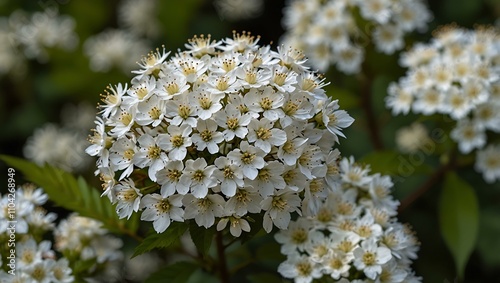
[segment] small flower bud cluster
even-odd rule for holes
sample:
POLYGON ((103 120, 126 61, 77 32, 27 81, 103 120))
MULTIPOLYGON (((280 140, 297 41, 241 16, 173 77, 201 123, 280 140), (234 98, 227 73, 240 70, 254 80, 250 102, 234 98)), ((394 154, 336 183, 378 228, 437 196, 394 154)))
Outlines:
POLYGON ((398 222, 396 218, 398 202, 390 195, 390 190, 393 185, 389 176, 377 174, 369 174, 370 168, 357 165, 352 157, 341 159, 339 167, 339 182, 335 189, 320 204, 318 212, 314 215, 305 215, 290 223, 288 230, 279 231, 274 237, 281 246, 281 252, 288 258, 277 268, 281 275, 287 278, 292 278, 296 282, 310 282, 314 279, 331 277, 337 282, 420 282, 420 278, 414 275, 410 266, 412 260, 416 259, 419 243, 410 228, 398 222))
MULTIPOLYGON (((457 142, 461 153, 467 154, 476 149, 483 149, 487 144, 487 131, 500 133, 500 78, 500 36, 494 28, 481 26, 473 30, 466 30, 452 25, 441 27, 435 32, 433 40, 428 44, 418 44, 408 52, 404 53, 401 59, 401 64, 409 69, 405 77, 401 78, 398 83, 392 83, 388 90, 389 95, 386 99, 387 108, 391 108, 394 115, 401 113, 406 114, 410 111, 424 115, 443 114, 447 115, 456 122, 456 126, 451 132, 451 138, 457 142)), ((500 178, 500 162, 498 156, 489 164, 476 164, 476 168, 483 173, 490 171, 494 174, 485 174, 485 180, 490 181, 500 178)))
POLYGON ((309 201, 309 208, 313 209, 318 195, 330 190, 329 179, 338 172, 326 169, 334 166, 339 152, 334 148, 343 129, 354 121, 345 111, 339 109, 338 101, 327 97, 323 87, 328 84, 323 79, 303 65, 305 61, 302 54, 296 50, 279 47, 277 52, 257 44, 259 39, 247 33, 236 34, 232 37, 213 42, 210 37, 195 37, 186 44, 187 51, 180 51, 168 60, 169 52, 157 50, 143 59, 130 85, 110 87, 103 97, 100 114, 87 154, 98 156, 97 171, 103 181, 104 194, 117 206, 117 213, 122 219, 142 210, 141 220, 153 222, 154 229, 159 233, 164 232, 172 221, 194 220, 198 226, 210 227, 216 224, 220 231, 229 223, 231 235, 240 236, 243 231, 249 231, 250 214, 263 214, 263 227, 269 233, 274 226, 285 230, 293 212, 301 212, 302 195, 309 201))
POLYGON ((432 16, 422 1, 404 0, 393 1, 389 0, 293 0, 284 10, 284 18, 283 22, 286 32, 283 39, 283 43, 303 50, 310 59, 310 64, 321 71, 326 71, 330 65, 335 64, 337 69, 347 74, 359 72, 364 58, 364 48, 372 39, 377 51, 387 54, 391 54, 404 47, 403 35, 416 29, 421 30, 425 29, 432 16))

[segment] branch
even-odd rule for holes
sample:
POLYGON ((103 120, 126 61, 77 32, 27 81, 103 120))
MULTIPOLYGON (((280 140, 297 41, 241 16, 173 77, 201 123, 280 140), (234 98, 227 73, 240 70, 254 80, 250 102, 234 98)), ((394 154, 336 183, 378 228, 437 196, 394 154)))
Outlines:
POLYGON ((225 247, 223 241, 223 236, 221 231, 217 231, 216 234, 216 238, 217 250, 219 262, 219 274, 221 281, 221 283, 229 283, 229 273, 228 273, 226 260, 225 253, 225 247))
POLYGON ((455 151, 451 154, 449 162, 440 166, 439 169, 432 174, 429 179, 410 195, 401 201, 401 203, 398 209, 398 213, 400 213, 406 209, 436 184, 441 181, 444 176, 446 172, 456 167, 456 153, 455 151))
POLYGON ((373 103, 371 90, 372 86, 372 79, 366 75, 360 78, 361 83, 362 81, 361 92, 361 96, 360 105, 363 110, 365 114, 366 121, 369 135, 372 144, 375 150, 382 150, 384 147, 382 140, 380 136, 380 131, 379 126, 377 122, 377 118, 373 110, 373 103))

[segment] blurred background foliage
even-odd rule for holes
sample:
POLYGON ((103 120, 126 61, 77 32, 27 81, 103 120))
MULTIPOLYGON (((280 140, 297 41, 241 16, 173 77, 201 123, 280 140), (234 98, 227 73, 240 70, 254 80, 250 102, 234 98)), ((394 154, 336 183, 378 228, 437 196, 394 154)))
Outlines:
MULTIPOLYGON (((49 60, 43 64, 34 59, 24 59, 25 73, 18 75, 9 73, 0 75, 0 133, 1 153, 22 157, 24 144, 36 129, 47 123, 60 123, 63 105, 85 102, 95 106, 101 93, 110 84, 124 83, 130 80, 132 74, 115 67, 106 72, 95 72, 89 66, 89 59, 84 53, 84 43, 88 38, 109 28, 120 28, 117 11, 121 1, 77 0, 16 0, 2 0, 0 4, 0 17, 6 19, 13 11, 22 10, 31 13, 53 7, 58 9, 60 15, 70 15, 76 23, 75 31, 79 39, 77 46, 72 50, 48 49, 49 60)), ((400 128, 419 120, 430 128, 443 129, 448 135, 451 125, 439 117, 420 118, 415 115, 393 117, 385 107, 384 98, 387 94, 387 85, 402 76, 405 70, 398 65, 398 53, 391 55, 377 53, 369 45, 362 71, 370 83, 362 84, 358 75, 348 76, 334 70, 327 71, 325 78, 332 83, 326 88, 328 94, 339 100, 341 108, 346 109, 357 121, 344 132, 348 139, 341 140, 340 148, 343 155, 352 155, 363 162, 371 165, 373 171, 396 174, 402 165, 401 156, 407 160, 412 157, 399 154, 395 151, 395 132, 400 128), (375 123, 382 144, 376 145, 371 134, 375 123), (367 103, 373 113, 371 117, 367 117, 365 107, 367 103)), ((212 1, 205 0, 159 1, 155 16, 160 24, 160 33, 156 36, 144 39, 151 50, 164 45, 166 50, 174 51, 182 47, 192 35, 209 34, 215 39, 231 37, 233 30, 250 32, 261 37, 260 44, 271 44, 275 47, 284 31, 281 24, 282 10, 285 4, 284 0, 264 0, 265 7, 258 16, 247 20, 231 21, 218 14, 212 1)), ((453 258, 439 233, 438 208, 444 180, 439 180, 421 196, 402 210, 399 219, 413 226, 421 243, 419 258, 414 265, 415 272, 424 278, 423 282, 453 282, 457 275, 453 258)), ((500 277, 500 187, 498 183, 486 184, 479 174, 471 170, 472 166, 456 168, 456 173, 470 184, 477 196, 479 204, 479 231, 477 241, 466 268, 464 282, 496 282, 500 277)), ((435 16, 426 33, 413 33, 405 38, 408 47, 417 42, 428 42, 432 31, 439 26, 453 22, 470 29, 477 24, 497 25, 500 12, 500 0, 440 0, 427 3, 435 16)), ((237 273, 249 278, 255 283, 279 279, 259 272, 266 271, 272 272, 283 259, 277 245, 270 245, 265 237, 251 242, 243 249, 235 247, 228 255, 230 264, 235 268, 249 258, 257 264, 254 269, 244 268, 237 273)), ((403 202, 432 175, 442 162, 444 148, 450 147, 450 139, 445 137, 444 143, 437 143, 432 155, 413 156, 424 159, 408 176, 395 176, 395 196, 403 202)), ((88 179, 97 186, 99 182, 92 174, 87 174, 88 179)))

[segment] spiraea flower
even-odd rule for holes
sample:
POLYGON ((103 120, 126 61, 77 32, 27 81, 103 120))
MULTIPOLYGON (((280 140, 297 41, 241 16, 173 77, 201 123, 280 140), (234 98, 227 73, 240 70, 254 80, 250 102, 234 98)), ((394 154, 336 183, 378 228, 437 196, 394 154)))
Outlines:
POLYGON ((308 208, 314 210, 320 196, 334 190, 336 171, 325 168, 335 166, 336 155, 332 155, 344 128, 349 127, 353 120, 339 105, 338 101, 328 98, 323 88, 327 83, 304 65, 305 61, 301 55, 283 47, 273 52, 269 46, 258 46, 259 38, 246 33, 236 34, 232 37, 217 41, 208 36, 197 36, 186 44, 187 49, 169 57, 170 53, 159 49, 149 54, 140 64, 141 68, 135 71, 129 87, 121 85, 109 89, 104 97, 92 142, 86 152, 98 157, 97 171, 106 181, 104 194, 116 203, 120 217, 129 217, 134 213, 142 213, 141 220, 153 222, 153 226, 158 233, 165 231, 172 221, 195 221, 197 225, 208 228, 214 225, 220 230, 228 226, 231 234, 237 237, 250 230, 249 222, 254 217, 263 217, 263 227, 268 233, 275 227, 286 230, 293 213, 302 214, 302 202, 309 203, 308 208))
POLYGON ((396 143, 400 151, 407 153, 414 153, 423 148, 427 143, 432 142, 429 136, 426 128, 424 124, 418 123, 413 123, 412 125, 399 129, 396 133, 396 143))
POLYGON ((327 197, 321 199, 318 211, 314 213, 306 213, 290 223, 288 229, 279 231, 275 235, 275 239, 281 246, 281 252, 288 258, 277 268, 280 274, 297 282, 312 282, 314 278, 331 278, 338 282, 384 282, 407 282, 411 279, 421 282, 414 276, 410 264, 416 258, 419 245, 415 236, 409 227, 398 222, 396 216, 398 203, 390 194, 392 184, 390 177, 377 174, 369 175, 369 168, 358 165, 353 158, 345 158, 340 161, 339 174, 340 180, 327 197))
MULTIPOLYGON (((386 99, 387 108, 391 108, 394 115, 401 113, 406 114, 411 111, 418 114, 427 115, 432 115, 437 113, 446 115, 456 122, 454 129, 450 133, 451 138, 456 142, 461 153, 467 154, 477 149, 481 151, 488 143, 487 136, 488 132, 500 133, 500 115, 496 109, 500 106, 500 70, 498 66, 498 59, 500 55, 500 36, 494 28, 481 26, 473 30, 466 30, 453 25, 442 27, 435 32, 432 41, 427 44, 418 44, 407 52, 402 55, 400 62, 403 66, 408 68, 406 76, 400 79, 398 83, 392 83, 389 88, 389 94, 386 99)), ((482 172, 483 167, 479 165, 475 167, 482 172)))
POLYGON ((342 72, 349 74, 358 72, 364 59, 364 51, 363 46, 372 42, 379 53, 391 54, 404 47, 404 35, 415 30, 424 30, 432 16, 423 1, 399 0, 395 1, 385 0, 368 0, 364 1, 334 0, 323 1, 317 0, 293 0, 285 7, 283 23, 286 32, 282 40, 283 44, 305 51, 305 55, 310 59, 310 64, 315 68, 321 71, 325 71, 332 65, 342 72))
POLYGON ((264 1, 262 0, 244 1, 246 0, 215 0, 214 4, 217 13, 222 20, 237 21, 242 20, 246 20, 254 18, 260 15, 264 7, 264 1))
POLYGON ((106 72, 114 67, 119 69, 126 73, 129 73, 130 69, 135 66, 136 59, 141 55, 146 53, 148 49, 148 45, 144 40, 133 34, 124 30, 110 29, 102 32, 87 39, 84 43, 84 53, 90 60, 90 68, 96 72, 106 72))
POLYGON ((72 17, 65 15, 59 15, 57 9, 51 8, 41 12, 36 12, 31 15, 26 15, 23 11, 18 11, 11 15, 11 20, 14 31, 14 38, 17 43, 22 49, 27 58, 36 58, 38 61, 45 62, 49 59, 48 48, 58 48, 66 50, 73 50, 78 42, 78 37, 74 30, 75 28, 75 21, 72 17))

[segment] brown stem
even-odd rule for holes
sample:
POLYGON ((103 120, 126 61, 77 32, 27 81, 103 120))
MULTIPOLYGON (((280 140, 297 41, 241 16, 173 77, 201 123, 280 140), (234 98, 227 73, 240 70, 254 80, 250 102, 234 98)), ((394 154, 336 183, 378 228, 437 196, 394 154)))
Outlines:
POLYGON ((380 136, 380 131, 379 126, 377 122, 377 118, 373 110, 373 103, 371 90, 372 86, 372 80, 368 76, 364 76, 361 80, 362 81, 361 94, 361 98, 360 105, 363 110, 365 114, 366 121, 369 135, 370 135, 370 139, 375 150, 382 150, 384 147, 382 140, 380 136))
POLYGON ((217 231, 216 236, 217 254, 218 252, 219 266, 218 264, 219 270, 219 274, 221 282, 222 283, 229 283, 229 274, 227 269, 227 265, 225 253, 225 249, 223 241, 223 236, 221 231, 217 231))

